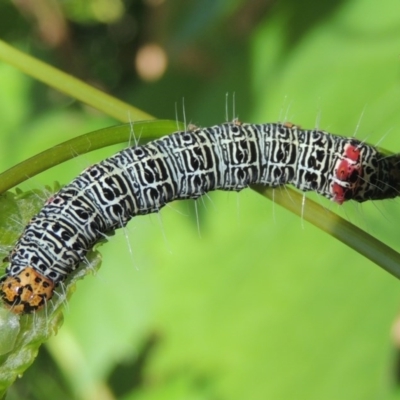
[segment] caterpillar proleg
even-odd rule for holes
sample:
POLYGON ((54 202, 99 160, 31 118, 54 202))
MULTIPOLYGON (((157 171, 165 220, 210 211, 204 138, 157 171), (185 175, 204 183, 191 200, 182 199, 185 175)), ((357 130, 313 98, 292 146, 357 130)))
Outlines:
POLYGON ((397 166, 400 156, 385 156, 374 147, 352 138, 344 138, 319 130, 306 130, 289 123, 246 124, 235 121, 206 128, 192 128, 153 141, 145 145, 130 147, 101 162, 90 167, 48 200, 43 208, 29 223, 10 254, 6 274, 1 280, 0 295, 6 306, 16 313, 30 313, 43 307, 52 297, 55 287, 73 271, 97 242, 106 234, 125 226, 133 216, 157 212, 170 201, 181 199, 195 199, 212 190, 239 191, 253 184, 259 184, 274 187, 290 184, 303 191, 314 191, 339 204, 349 200, 361 201, 394 198, 399 194, 400 178, 397 166))

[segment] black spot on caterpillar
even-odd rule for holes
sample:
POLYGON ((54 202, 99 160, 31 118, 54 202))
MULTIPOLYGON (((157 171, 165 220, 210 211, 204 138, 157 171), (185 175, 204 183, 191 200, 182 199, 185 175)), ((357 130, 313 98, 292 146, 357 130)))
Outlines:
POLYGON ((10 263, 1 282, 0 295, 6 306, 16 313, 30 313, 43 307, 52 297, 55 287, 73 271, 97 242, 107 234, 126 225, 133 216, 157 212, 169 202, 179 199, 195 199, 212 190, 239 191, 253 184, 260 184, 272 187, 291 184, 303 191, 314 191, 340 204, 348 200, 363 201, 397 197, 400 184, 400 178, 397 166, 400 156, 386 157, 373 147, 355 139, 336 136, 320 130, 304 130, 290 123, 248 124, 235 121, 207 128, 193 128, 164 137, 142 146, 130 147, 103 161, 86 169, 75 179, 48 200, 43 208, 29 223, 9 256, 10 263))

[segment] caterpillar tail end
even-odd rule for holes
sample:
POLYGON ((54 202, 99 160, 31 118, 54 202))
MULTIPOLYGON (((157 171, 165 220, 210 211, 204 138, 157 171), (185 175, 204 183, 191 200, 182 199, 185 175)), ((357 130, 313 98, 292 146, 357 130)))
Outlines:
POLYGON ((16 314, 28 314, 41 309, 52 297, 55 285, 54 282, 39 273, 31 267, 27 267, 16 276, 8 276, 1 282, 0 291, 0 297, 3 301, 6 307, 16 314))

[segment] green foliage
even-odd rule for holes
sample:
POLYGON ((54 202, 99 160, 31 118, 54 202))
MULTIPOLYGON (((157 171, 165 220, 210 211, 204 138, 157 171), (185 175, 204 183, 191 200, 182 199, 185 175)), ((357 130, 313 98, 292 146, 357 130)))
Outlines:
MULTIPOLYGON (((66 302, 74 288, 75 282, 92 269, 99 266, 99 255, 94 252, 89 256, 90 267, 78 272, 67 285, 58 295, 54 301, 44 311, 31 316, 18 317, 4 308, 0 310, 1 339, 0 344, 1 363, 0 374, 0 396, 4 396, 6 390, 14 380, 30 366, 36 357, 40 345, 57 332, 63 318, 62 313, 66 302)), ((4 194, 0 199, 0 205, 1 215, 4 215, 0 232, 1 236, 2 250, 0 255, 2 259, 7 256, 9 250, 15 242, 21 232, 23 227, 34 213, 38 212, 43 205, 43 200, 51 193, 47 190, 26 192, 15 195, 9 192, 4 194)))

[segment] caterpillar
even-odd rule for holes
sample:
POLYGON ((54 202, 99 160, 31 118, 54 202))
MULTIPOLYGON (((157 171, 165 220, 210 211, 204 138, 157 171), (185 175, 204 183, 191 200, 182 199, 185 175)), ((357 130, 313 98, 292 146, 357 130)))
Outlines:
POLYGON ((145 145, 130 147, 99 163, 89 167, 76 178, 48 200, 41 211, 29 222, 8 258, 9 262, 5 274, 0 281, 0 296, 6 307, 18 314, 29 314, 44 307, 52 297, 54 290, 84 260, 86 255, 101 238, 117 229, 125 226, 133 216, 157 212, 170 201, 181 199, 195 199, 212 190, 239 191, 253 184, 259 184, 275 187, 290 184, 303 191, 314 191, 339 204, 349 200, 361 201, 391 198, 398 196, 400 185, 400 176, 397 166, 400 156, 385 156, 375 148, 353 138, 346 138, 315 129, 305 130, 291 123, 248 124, 235 121, 206 128, 193 127, 153 141, 145 145))

